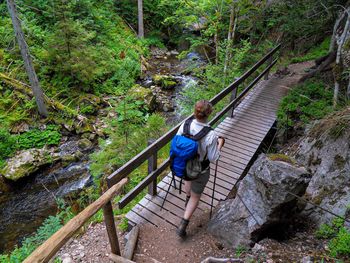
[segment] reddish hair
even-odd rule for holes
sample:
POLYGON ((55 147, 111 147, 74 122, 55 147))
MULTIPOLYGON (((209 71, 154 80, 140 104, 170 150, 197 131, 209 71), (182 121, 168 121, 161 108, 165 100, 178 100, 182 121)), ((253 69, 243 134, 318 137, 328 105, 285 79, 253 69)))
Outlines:
POLYGON ((197 102, 196 103, 194 109, 194 115, 196 119, 201 120, 206 120, 211 113, 212 113, 213 109, 212 105, 209 101, 205 100, 201 100, 197 102))

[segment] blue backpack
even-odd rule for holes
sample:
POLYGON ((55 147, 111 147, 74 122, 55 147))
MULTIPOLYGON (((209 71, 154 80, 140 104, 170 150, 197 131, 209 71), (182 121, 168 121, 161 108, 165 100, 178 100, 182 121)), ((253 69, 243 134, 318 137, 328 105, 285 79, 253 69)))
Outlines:
MULTIPOLYGON (((171 142, 170 155, 170 166, 173 176, 180 177, 182 182, 182 178, 186 176, 186 165, 187 161, 195 158, 198 154, 198 141, 205 137, 212 129, 211 127, 207 126, 203 127, 202 130, 195 135, 194 136, 190 134, 190 126, 193 120, 193 117, 187 120, 186 119, 184 126, 183 135, 175 135, 171 142)), ((181 192, 181 182, 180 184, 180 194, 181 192)), ((176 188, 175 179, 174 181, 175 188, 176 188)))

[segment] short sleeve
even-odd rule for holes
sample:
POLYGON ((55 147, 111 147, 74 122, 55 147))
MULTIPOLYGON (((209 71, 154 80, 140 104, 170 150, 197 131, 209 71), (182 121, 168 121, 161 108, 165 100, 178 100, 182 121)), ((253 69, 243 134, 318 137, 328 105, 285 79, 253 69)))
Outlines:
POLYGON ((219 157, 218 140, 218 136, 215 131, 211 131, 207 136, 206 138, 207 152, 208 153, 207 157, 209 160, 210 161, 216 161, 219 157))
POLYGON ((177 132, 177 135, 182 135, 183 133, 184 123, 182 123, 179 128, 177 132))

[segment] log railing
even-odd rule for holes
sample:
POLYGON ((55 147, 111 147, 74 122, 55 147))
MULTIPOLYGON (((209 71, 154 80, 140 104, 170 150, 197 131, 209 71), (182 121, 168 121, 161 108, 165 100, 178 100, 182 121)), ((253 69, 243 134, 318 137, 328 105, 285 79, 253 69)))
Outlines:
MULTIPOLYGON (((127 183, 127 179, 125 177, 117 184, 112 187, 103 194, 94 202, 73 218, 59 230, 54 234, 40 246, 28 257, 22 262, 27 263, 31 263, 48 262, 59 250, 74 234, 80 228, 95 214, 102 208, 104 209, 105 221, 110 219, 112 217, 114 222, 109 222, 109 226, 107 223, 107 232, 110 237, 110 225, 113 224, 114 232, 115 230, 114 220, 113 213, 111 203, 112 198, 119 193, 122 187, 127 183), (111 215, 108 213, 112 211, 111 215)), ((112 241, 110 240, 112 253, 115 254, 120 255, 119 245, 118 240, 116 233, 112 241)))
MULTIPOLYGON (((107 178, 107 183, 109 187, 111 187, 127 176, 147 160, 149 163, 148 175, 132 190, 123 197, 118 203, 120 209, 124 207, 148 186, 149 186, 149 194, 156 195, 155 185, 158 176, 164 172, 169 166, 169 158, 166 160, 157 168, 156 164, 157 162, 157 152, 167 144, 173 138, 181 124, 180 123, 154 142, 132 159, 109 176, 107 178)), ((230 111, 232 116, 234 109, 243 99, 246 95, 262 77, 268 78, 269 70, 277 63, 277 58, 273 61, 273 56, 279 49, 281 45, 278 45, 268 53, 259 61, 241 76, 209 101, 214 105, 215 105, 231 93, 231 102, 213 118, 208 124, 213 125, 216 123, 226 114, 230 111), (238 87, 262 66, 266 62, 268 62, 266 68, 237 96, 238 87)), ((187 118, 193 117, 192 115, 187 118)))

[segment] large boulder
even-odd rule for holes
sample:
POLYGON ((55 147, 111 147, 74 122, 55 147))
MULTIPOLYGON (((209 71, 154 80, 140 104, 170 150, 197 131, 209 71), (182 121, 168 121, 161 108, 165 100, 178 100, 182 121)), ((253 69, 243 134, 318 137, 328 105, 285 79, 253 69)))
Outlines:
POLYGON ((10 180, 15 181, 19 179, 27 176, 38 170, 43 166, 54 162, 60 159, 59 155, 53 153, 44 147, 43 149, 31 149, 22 151, 18 153, 15 157, 11 158, 7 161, 7 165, 2 169, 0 171, 0 175, 1 175, 10 180))
POLYGON ((142 101, 146 104, 147 108, 151 111, 154 111, 156 108, 156 97, 153 93, 152 90, 141 86, 137 84, 136 83, 128 92, 128 94, 136 100, 142 101))
MULTIPOLYGON (((314 124, 306 133, 305 137, 300 140, 298 147, 294 152, 296 160, 301 164, 309 167, 313 175, 306 192, 305 197, 314 203, 336 214, 344 216, 350 203, 350 122, 348 118, 350 115, 350 107, 344 111, 314 124)), ((328 223, 335 217, 332 214, 319 209, 312 205, 308 204, 305 208, 304 213, 312 218, 317 225, 324 223, 328 223)))
POLYGON ((246 246, 250 246, 264 237, 271 228, 285 224, 290 219, 297 201, 295 195, 303 195, 310 179, 310 175, 304 167, 297 166, 287 158, 279 158, 274 161, 262 153, 251 168, 248 174, 241 182, 234 199, 224 201, 219 206, 209 224, 208 228, 211 233, 222 241, 227 246, 231 247, 246 246))

